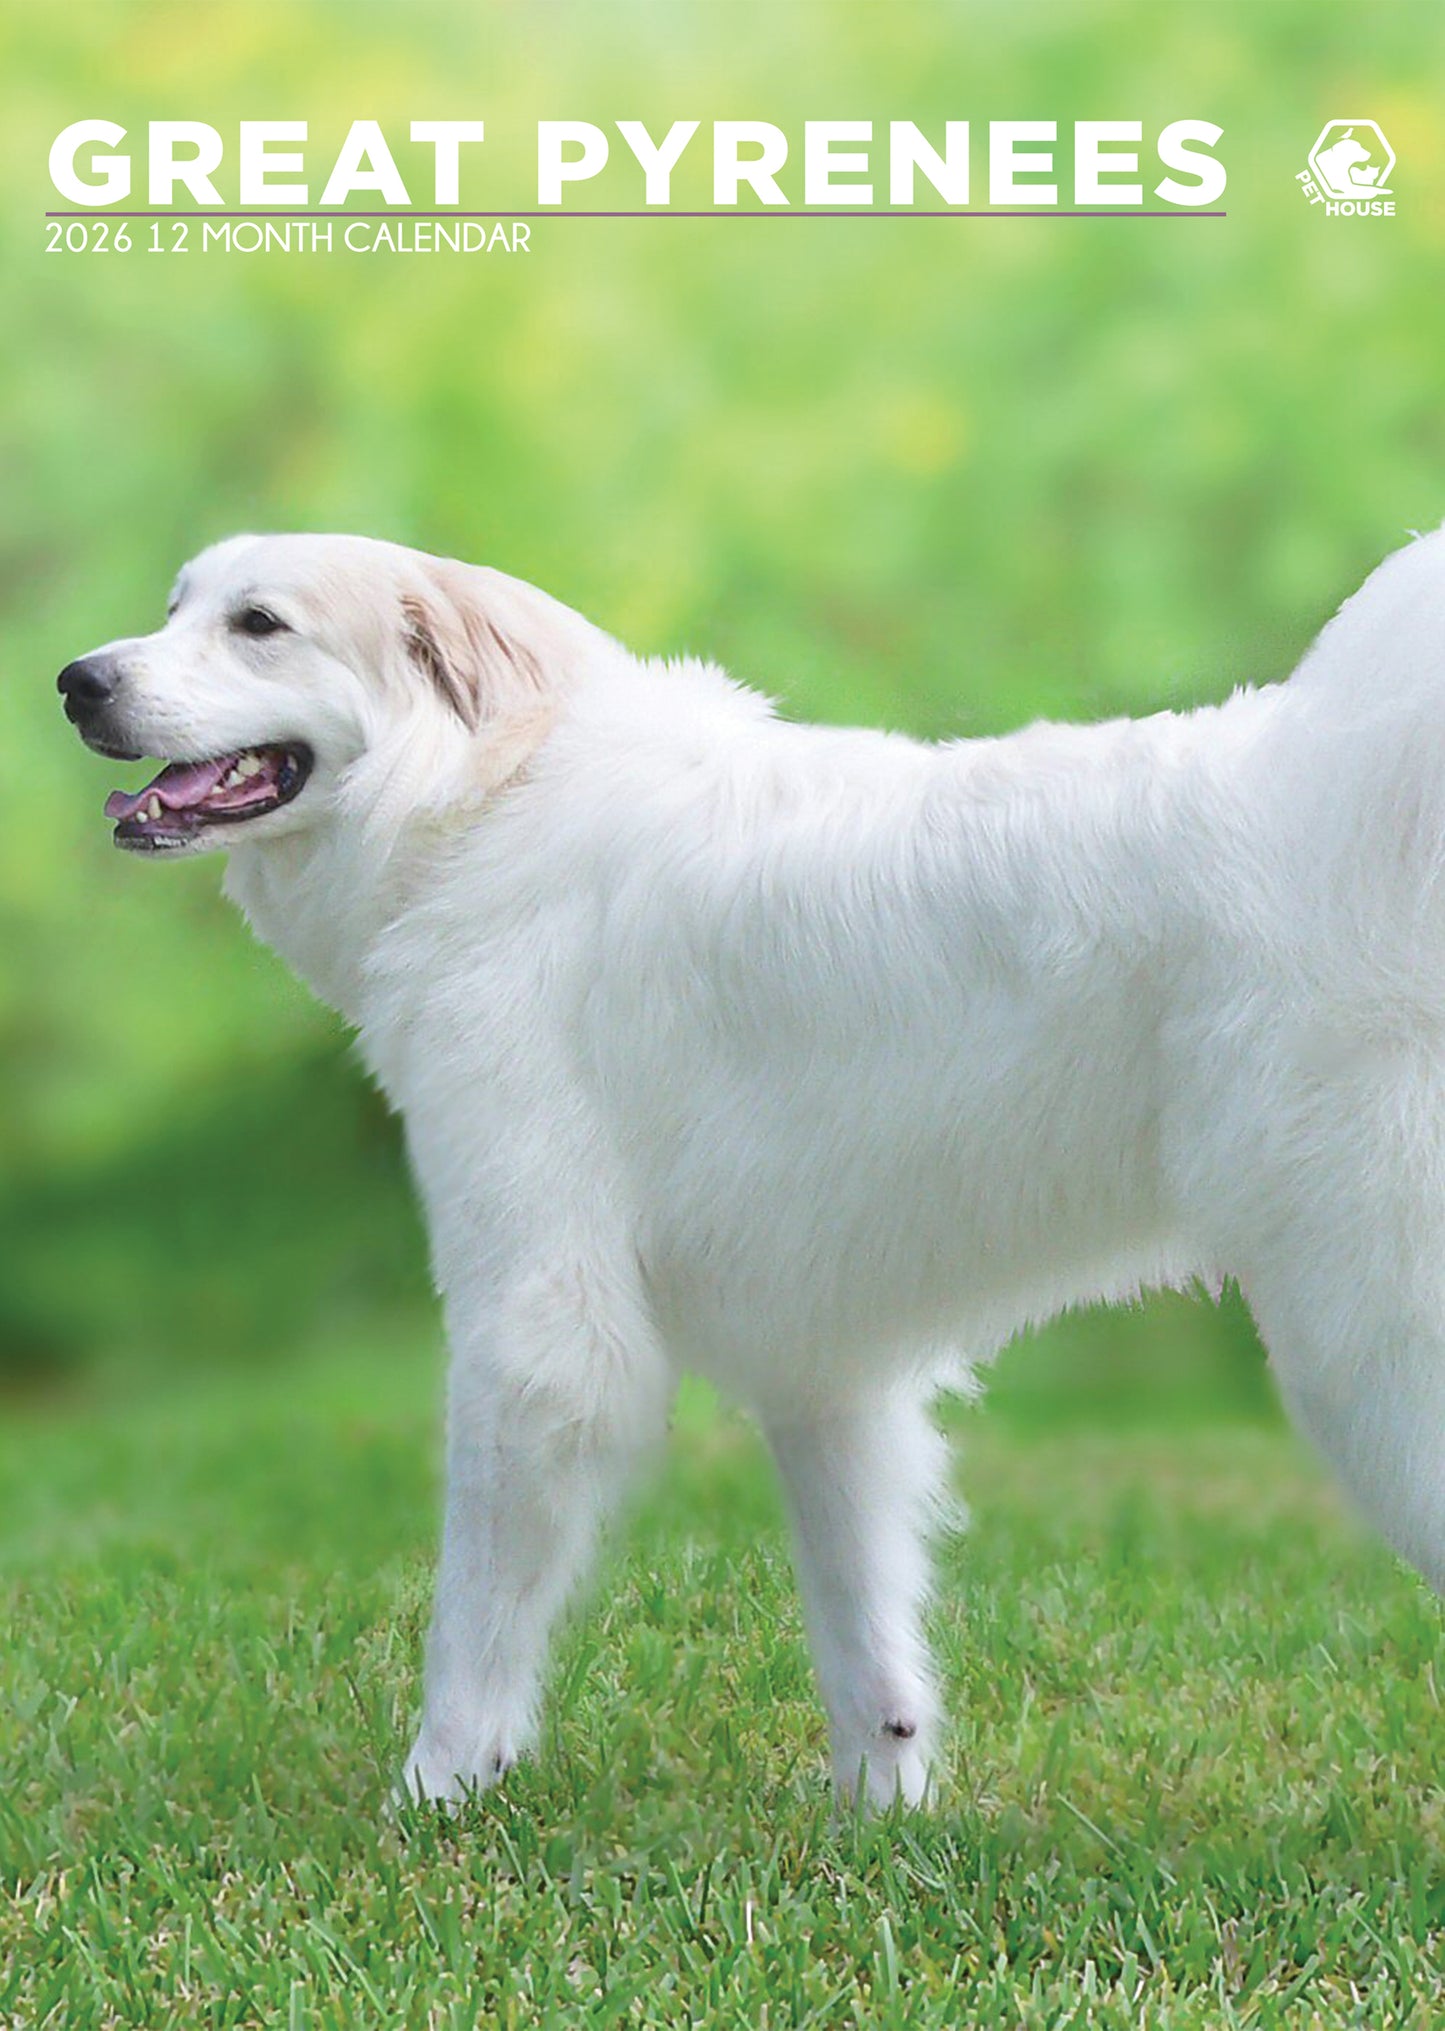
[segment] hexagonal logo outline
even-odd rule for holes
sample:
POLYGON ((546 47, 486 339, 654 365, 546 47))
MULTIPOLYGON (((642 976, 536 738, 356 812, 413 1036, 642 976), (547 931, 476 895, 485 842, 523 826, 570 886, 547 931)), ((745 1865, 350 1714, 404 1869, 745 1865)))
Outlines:
POLYGON ((1326 124, 1308 154, 1309 167, 1322 198, 1336 202, 1367 202, 1372 199, 1392 195, 1388 181, 1398 159, 1378 123, 1370 118, 1335 118, 1326 124), (1355 137, 1358 129, 1369 129, 1385 159, 1377 181, 1356 184, 1350 181, 1350 171, 1370 161, 1373 149, 1362 157, 1358 152, 1363 144, 1355 137), (1325 144, 1337 133, 1339 138, 1328 151, 1325 144), (1322 153, 1327 166, 1321 167, 1322 153))

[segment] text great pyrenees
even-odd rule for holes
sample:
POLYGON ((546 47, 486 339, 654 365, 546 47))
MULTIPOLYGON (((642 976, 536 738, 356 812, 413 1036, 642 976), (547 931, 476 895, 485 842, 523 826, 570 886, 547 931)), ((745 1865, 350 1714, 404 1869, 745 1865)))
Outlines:
POLYGON ((452 1339, 446 1515, 421 1727, 405 1771, 409 1788, 444 1799, 492 1781, 529 1743, 550 1628, 634 1462, 663 1427, 678 1372, 697 1369, 753 1408, 782 1470, 838 1784, 917 1802, 927 1791, 938 1717, 921 1622, 946 1457, 928 1403, 1030 1321, 1147 1286, 1238 1277, 1291 1408, 1392 1542, 1437 1586, 1445 1561, 1445 531, 1393 555, 1343 607, 1290 679, 1200 711, 931 746, 887 734, 790 724, 712 666, 638 659, 565 606, 502 574, 351 536, 235 537, 185 567, 160 631, 97 649, 61 673, 67 713, 99 753, 168 762, 146 791, 110 797, 117 844, 152 855, 228 849, 227 889, 253 925, 357 1029, 365 1059, 404 1119, 452 1339))

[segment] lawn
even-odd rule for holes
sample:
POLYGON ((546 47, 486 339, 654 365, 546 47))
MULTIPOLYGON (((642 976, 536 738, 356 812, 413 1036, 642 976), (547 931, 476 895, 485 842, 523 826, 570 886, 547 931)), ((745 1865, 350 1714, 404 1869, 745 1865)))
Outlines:
POLYGON ((383 1811, 416 1696, 435 1508, 434 1358, 414 1329, 397 1341, 258 1369, 248 1380, 12 1408, 0 1445, 7 1639, 0 1763, 0 1849, 5 1885, 0 2021, 18 2026, 626 2024, 1004 2026, 1422 2025, 1441 2022, 1438 1608, 1349 1518, 1291 1438, 1270 1421, 1030 1429, 1016 1410, 956 1417, 973 1529, 946 1549, 936 1626, 956 1716, 943 1807, 928 1820, 834 1821, 823 1777, 823 1744, 774 1495, 753 1434, 696 1390, 684 1394, 668 1459, 559 1652, 544 1755, 458 1821, 383 1811))

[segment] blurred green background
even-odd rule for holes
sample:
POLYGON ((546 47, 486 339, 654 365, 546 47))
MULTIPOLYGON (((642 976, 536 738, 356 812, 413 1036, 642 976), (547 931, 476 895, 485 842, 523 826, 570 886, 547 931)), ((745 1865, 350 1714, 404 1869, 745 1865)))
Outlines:
MULTIPOLYGON (((117 771, 83 752, 58 713, 53 672, 90 645, 156 625, 177 564, 237 527, 350 528, 493 563, 547 586, 644 651, 705 650, 800 714, 949 734, 1216 699, 1238 683, 1277 678, 1380 554, 1445 513, 1441 324, 1443 15, 1433 1, 1348 12, 1265 0, 1251 6, 854 4, 358 5, 357 0, 10 8, 4 15, 3 686, 0 690, 0 1379, 27 1388, 294 1359, 310 1345, 398 1329, 398 1345, 433 1344, 423 1246, 393 1126, 348 1059, 346 1039, 219 901, 217 861, 160 869, 115 854, 99 806, 117 771), (772 119, 800 143, 803 118, 918 119, 1141 118, 1147 139, 1175 117, 1222 125, 1226 221, 541 221, 527 257, 45 255, 46 151, 61 126, 85 117, 203 119, 308 118, 314 187, 353 117, 379 118, 399 147, 411 118, 485 118, 489 137, 465 195, 500 209, 534 203, 537 119, 772 119), (1295 177, 1326 118, 1375 117, 1397 149, 1395 218, 1328 221, 1305 203, 1295 177)), ((1004 1398, 1067 1417, 1135 1407, 1256 1410, 1269 1401, 1242 1311, 1168 1299, 1132 1315, 1069 1320, 1004 1367, 1004 1398)), ((578 202, 638 203, 624 168, 578 202)), ((691 168, 677 202, 707 200, 691 168)))

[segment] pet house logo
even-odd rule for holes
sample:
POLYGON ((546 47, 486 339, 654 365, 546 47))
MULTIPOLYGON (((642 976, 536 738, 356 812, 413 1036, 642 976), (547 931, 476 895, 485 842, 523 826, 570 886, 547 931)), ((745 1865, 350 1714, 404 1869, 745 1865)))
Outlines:
POLYGON ((1372 119, 1333 120, 1325 126, 1308 155, 1308 168, 1297 177, 1311 203, 1323 203, 1328 216, 1391 215, 1396 210, 1387 182, 1397 158, 1380 127, 1372 119))

